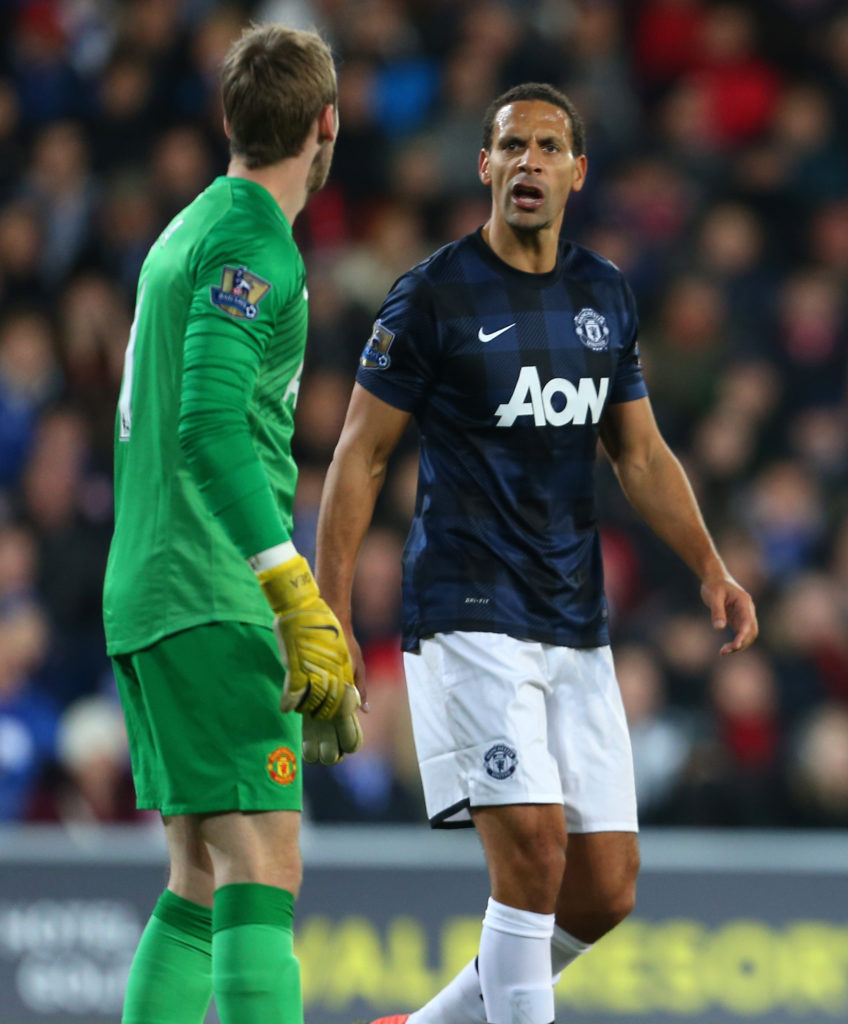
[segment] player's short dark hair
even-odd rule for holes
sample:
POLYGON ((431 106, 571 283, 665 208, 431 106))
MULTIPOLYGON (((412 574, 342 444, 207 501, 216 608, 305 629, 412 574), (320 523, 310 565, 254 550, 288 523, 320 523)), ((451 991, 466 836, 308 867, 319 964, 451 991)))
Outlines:
POLYGON ((503 107, 515 102, 539 100, 561 108, 568 116, 571 127, 573 156, 585 155, 585 128, 581 117, 571 100, 561 91, 546 83, 529 82, 516 85, 500 95, 490 104, 484 116, 482 127, 483 141, 482 148, 490 151, 493 139, 495 119, 498 113, 503 107))
POLYGON ((325 106, 337 103, 337 81, 331 50, 317 33, 290 29, 278 24, 250 26, 228 51, 221 68, 221 84, 224 113, 229 126, 231 152, 244 160, 248 168, 264 167, 300 153, 314 121, 325 106))

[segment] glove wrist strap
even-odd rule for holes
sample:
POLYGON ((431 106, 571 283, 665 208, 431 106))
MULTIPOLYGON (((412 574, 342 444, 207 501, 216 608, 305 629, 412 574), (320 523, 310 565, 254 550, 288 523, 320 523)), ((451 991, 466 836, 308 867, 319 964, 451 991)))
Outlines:
POLYGON ((262 572, 273 569, 286 562, 290 561, 298 556, 298 552, 293 543, 289 540, 266 549, 248 558, 248 564, 257 575, 262 572))
POLYGON ((301 607, 319 597, 318 588, 306 559, 299 554, 292 559, 275 567, 257 574, 257 578, 272 609, 277 613, 285 613, 301 607))

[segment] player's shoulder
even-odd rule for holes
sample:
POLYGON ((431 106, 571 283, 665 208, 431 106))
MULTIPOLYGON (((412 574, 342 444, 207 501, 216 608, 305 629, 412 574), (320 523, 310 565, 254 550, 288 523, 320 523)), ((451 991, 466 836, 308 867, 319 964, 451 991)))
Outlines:
POLYGON ((408 280, 411 285, 427 286, 455 281, 462 271, 462 267, 472 248, 470 233, 461 238, 442 246, 413 267, 398 280, 408 280))
POLYGON ((281 284, 291 278, 294 287, 303 276, 302 260, 290 227, 275 200, 260 186, 242 179, 221 177, 215 180, 195 201, 206 205, 205 229, 199 241, 196 254, 199 262, 205 265, 212 263, 243 265, 256 276, 281 284))
POLYGON ((437 281, 447 277, 453 277, 473 249, 472 235, 469 234, 447 243, 435 251, 413 269, 419 272, 422 277, 437 281))
POLYGON ((607 282, 624 287, 625 283, 624 274, 616 264, 587 247, 563 237, 560 241, 561 257, 566 273, 573 278, 607 282))
POLYGON ((402 294, 409 298, 420 297, 444 284, 451 284, 464 277, 464 265, 473 248, 469 234, 444 245, 412 267, 397 279, 391 289, 392 294, 402 294))
POLYGON ((251 244, 278 252, 297 251, 291 227, 279 206, 267 190, 255 183, 242 178, 218 177, 197 198, 194 203, 202 207, 205 213, 206 237, 215 244, 228 237, 241 240, 249 240, 251 244))
POLYGON ((597 301, 609 310, 620 310, 630 316, 637 316, 635 300, 624 274, 616 264, 593 250, 567 239, 560 239, 560 258, 562 262, 564 281, 587 287, 597 297, 597 301))

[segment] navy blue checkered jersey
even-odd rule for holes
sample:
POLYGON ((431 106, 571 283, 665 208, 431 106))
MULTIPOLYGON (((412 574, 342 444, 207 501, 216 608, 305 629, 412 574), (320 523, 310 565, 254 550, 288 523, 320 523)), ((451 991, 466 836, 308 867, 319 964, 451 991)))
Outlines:
POLYGON ((638 320, 632 295, 617 267, 587 249, 563 241, 554 271, 534 275, 513 269, 496 256, 477 231, 445 247, 397 280, 385 301, 360 361, 357 381, 381 400, 414 415, 420 429, 420 466, 415 514, 404 553, 404 650, 416 650, 420 637, 457 630, 496 632, 565 646, 593 647, 609 641, 594 493, 594 460, 601 416, 607 404, 642 399, 647 393, 637 355, 638 320))

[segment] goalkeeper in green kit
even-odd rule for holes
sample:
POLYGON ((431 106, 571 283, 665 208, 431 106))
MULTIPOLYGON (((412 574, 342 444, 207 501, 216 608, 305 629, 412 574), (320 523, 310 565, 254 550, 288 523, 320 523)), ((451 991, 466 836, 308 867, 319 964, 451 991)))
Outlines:
POLYGON ((296 472, 290 445, 306 335, 307 291, 303 264, 290 227, 307 198, 326 181, 338 126, 336 76, 330 51, 317 35, 271 25, 251 28, 232 47, 222 66, 222 97, 232 157, 229 169, 174 219, 154 244, 141 271, 116 420, 115 488, 116 524, 105 581, 104 612, 107 640, 127 721, 138 805, 162 812, 170 857, 169 882, 141 938, 128 979, 123 1024, 201 1024, 213 993, 222 1024, 299 1024, 303 1020, 298 963, 293 954, 293 902, 302 879, 298 835, 302 795, 301 744, 304 759, 333 763, 361 743, 351 662, 340 625, 321 598, 308 566, 290 541, 296 472))

